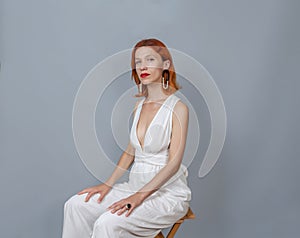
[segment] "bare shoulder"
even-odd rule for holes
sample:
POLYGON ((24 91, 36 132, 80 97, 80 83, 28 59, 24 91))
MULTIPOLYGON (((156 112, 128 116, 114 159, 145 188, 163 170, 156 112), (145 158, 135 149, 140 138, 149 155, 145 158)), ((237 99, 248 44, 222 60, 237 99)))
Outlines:
POLYGON ((143 99, 138 99, 140 100, 137 100, 135 104, 134 108, 135 110, 143 99))
POLYGON ((184 133, 184 136, 187 132, 187 131, 189 120, 189 109, 187 105, 180 100, 175 104, 173 111, 172 120, 172 131, 173 137, 171 138, 181 138, 181 137, 183 134, 180 133, 184 133))
POLYGON ((182 116, 188 116, 189 112, 189 109, 187 105, 180 100, 175 104, 174 111, 174 113, 182 116))

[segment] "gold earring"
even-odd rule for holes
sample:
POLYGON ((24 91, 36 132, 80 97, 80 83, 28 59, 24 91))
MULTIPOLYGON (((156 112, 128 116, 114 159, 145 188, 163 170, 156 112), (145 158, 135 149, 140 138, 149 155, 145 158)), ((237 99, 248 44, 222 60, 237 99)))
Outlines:
POLYGON ((169 83, 167 80, 165 85, 164 81, 164 77, 162 77, 162 84, 164 89, 168 89, 169 83))
POLYGON ((170 73, 168 69, 164 69, 166 70, 163 70, 162 75, 162 85, 165 90, 168 89, 169 83, 170 73), (166 79, 166 84, 165 85, 165 81, 166 79), (166 74, 166 78, 165 77, 166 74))
POLYGON ((141 81, 139 85, 138 83, 138 90, 139 94, 142 94, 142 84, 141 81))

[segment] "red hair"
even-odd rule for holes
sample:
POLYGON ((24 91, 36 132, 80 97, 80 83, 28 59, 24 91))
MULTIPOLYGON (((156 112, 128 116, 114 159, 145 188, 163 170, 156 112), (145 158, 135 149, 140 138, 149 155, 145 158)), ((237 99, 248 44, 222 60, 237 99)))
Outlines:
MULTIPOLYGON (((134 80, 137 85, 140 84, 140 80, 136 71, 135 66, 135 55, 137 48, 145 46, 150 47, 158 53, 161 57, 163 61, 169 60, 170 61, 169 72, 169 90, 174 91, 176 91, 181 87, 177 84, 176 79, 176 74, 172 58, 170 53, 165 44, 157 39, 152 38, 150 39, 144 39, 138 42, 134 47, 132 51, 131 64, 132 71, 131 78, 134 79, 134 80)), ((135 95, 138 96, 145 96, 147 93, 143 85, 143 89, 141 94, 135 95)))

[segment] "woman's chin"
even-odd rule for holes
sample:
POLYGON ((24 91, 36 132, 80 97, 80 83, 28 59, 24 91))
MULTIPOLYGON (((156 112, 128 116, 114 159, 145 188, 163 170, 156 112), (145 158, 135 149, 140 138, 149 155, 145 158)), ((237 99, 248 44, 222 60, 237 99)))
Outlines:
POLYGON ((142 79, 141 81, 143 85, 152 85, 153 83, 153 85, 161 83, 158 81, 149 80, 145 79, 142 79))

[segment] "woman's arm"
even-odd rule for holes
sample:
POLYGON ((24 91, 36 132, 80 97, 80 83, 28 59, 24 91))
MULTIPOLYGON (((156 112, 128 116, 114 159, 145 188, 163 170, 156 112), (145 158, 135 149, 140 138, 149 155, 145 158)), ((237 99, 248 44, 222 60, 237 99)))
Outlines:
MULTIPOLYGON (((106 184, 112 187, 116 182, 124 173, 127 170, 134 160, 135 150, 132 145, 130 141, 126 149, 121 156, 116 168, 112 174, 109 178, 105 183, 106 184)), ((134 108, 133 116, 135 116, 135 113, 140 101, 137 101, 134 108)))
POLYGON ((135 149, 133 147, 130 142, 129 143, 126 149, 121 156, 116 168, 115 169, 109 179, 104 183, 112 187, 116 182, 124 173, 127 170, 134 160, 135 149))
POLYGON ((79 195, 87 193, 86 197, 85 198, 85 202, 88 202, 90 198, 94 195, 99 193, 100 195, 98 199, 99 204, 100 203, 108 193, 117 180, 120 178, 129 167, 133 161, 134 159, 134 149, 130 143, 129 143, 126 150, 125 150, 120 158, 118 165, 113 172, 109 179, 104 183, 91 187, 84 189, 77 194, 79 195))
MULTIPOLYGON (((107 180, 105 183, 101 184, 88 188, 84 189, 78 193, 80 195, 86 193, 87 193, 85 200, 87 203, 91 197, 96 194, 99 193, 100 195, 97 202, 101 202, 106 195, 110 190, 112 187, 116 182, 124 173, 130 166, 134 160, 135 152, 135 147, 134 149, 130 141, 126 149, 122 154, 118 162, 117 166, 114 170, 112 174, 107 180)), ((140 102, 137 102, 134 109, 134 114, 135 116, 136 109, 139 103, 140 102)))

